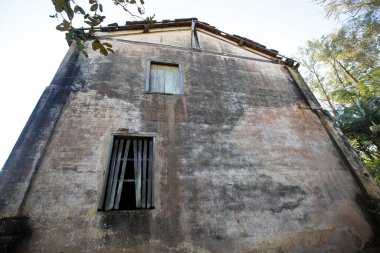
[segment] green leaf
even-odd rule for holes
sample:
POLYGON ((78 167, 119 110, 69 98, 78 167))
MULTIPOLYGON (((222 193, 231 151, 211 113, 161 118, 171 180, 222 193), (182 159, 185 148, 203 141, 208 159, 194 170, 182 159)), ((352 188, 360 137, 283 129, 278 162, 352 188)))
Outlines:
POLYGON ((144 1, 142 0, 140 0, 140 2, 143 6, 144 5, 144 1))
POLYGON ((70 1, 64 0, 63 2, 61 1, 56 1, 57 5, 55 5, 56 7, 57 12, 61 13, 63 10, 67 15, 67 17, 71 20, 72 20, 74 16, 74 12, 72 8, 71 9, 70 1))
POLYGON ((136 1, 134 0, 130 0, 130 4, 136 4, 136 1))
POLYGON ((65 0, 52 0, 53 3, 55 7, 55 10, 59 13, 60 13, 64 10, 65 0))
POLYGON ((110 48, 107 48, 107 50, 113 53, 114 53, 114 50, 110 48))
POLYGON ((81 51, 86 58, 88 58, 88 54, 85 50, 81 50, 81 51))
POLYGON ((67 32, 65 35, 65 38, 67 42, 73 41, 74 39, 74 34, 70 31, 71 32, 67 32))
POLYGON ((56 29, 60 31, 67 31, 70 27, 70 23, 68 21, 64 20, 62 20, 64 21, 60 24, 56 26, 56 29))
POLYGON ((74 8, 74 12, 76 13, 80 13, 84 15, 85 15, 85 11, 79 6, 77 4, 74 8))
POLYGON ((109 55, 108 54, 108 52, 105 47, 101 46, 103 47, 100 47, 100 54, 104 55, 105 56, 109 55))
POLYGON ((103 45, 107 47, 112 48, 112 45, 110 43, 104 42, 103 45))
POLYGON ((84 46, 82 42, 78 39, 74 40, 76 41, 78 49, 81 51, 84 50, 85 47, 84 46))
POLYGON ((91 24, 92 22, 92 26, 96 26, 100 24, 101 22, 102 24, 102 20, 98 19, 99 18, 96 18, 92 19, 92 20, 91 24))
POLYGON ((92 44, 92 49, 95 51, 103 47, 99 40, 97 39, 93 41, 92 44))
POLYGON ((81 33, 77 33, 77 35, 75 36, 77 36, 79 40, 86 41, 87 41, 87 35, 83 32, 79 32, 81 33))
POLYGON ((95 4, 96 2, 96 0, 89 0, 90 5, 91 4, 95 4))
POLYGON ((84 21, 85 23, 91 26, 92 26, 92 22, 88 21, 84 21))
POLYGON ((103 8, 102 4, 99 4, 99 8, 100 12, 103 12, 103 8))
POLYGON ((93 4, 90 8, 91 11, 96 11, 98 8, 98 4, 93 4))

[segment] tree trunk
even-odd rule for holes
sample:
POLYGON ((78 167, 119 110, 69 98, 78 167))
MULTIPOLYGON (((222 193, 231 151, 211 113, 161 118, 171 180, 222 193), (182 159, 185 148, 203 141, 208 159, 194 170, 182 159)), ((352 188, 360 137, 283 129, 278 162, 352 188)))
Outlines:
POLYGON ((328 94, 327 93, 326 89, 325 89, 323 84, 317 72, 313 69, 313 71, 312 71, 316 77, 317 81, 318 81, 319 85, 320 86, 327 101, 332 112, 334 117, 338 116, 337 115, 337 113, 332 103, 328 94))
POLYGON ((336 64, 336 60, 334 60, 334 62, 330 64, 332 65, 335 72, 336 76, 338 79, 343 88, 346 88, 346 86, 341 78, 337 69, 335 65, 336 64))
POLYGON ((338 60, 337 62, 344 71, 356 82, 354 83, 359 83, 359 81, 345 68, 338 60))

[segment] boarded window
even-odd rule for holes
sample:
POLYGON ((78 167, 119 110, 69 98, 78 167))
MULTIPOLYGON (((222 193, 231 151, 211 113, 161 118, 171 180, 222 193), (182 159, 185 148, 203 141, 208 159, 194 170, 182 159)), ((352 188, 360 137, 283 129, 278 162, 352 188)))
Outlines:
POLYGON ((177 64, 162 63, 154 62, 150 62, 150 66, 148 75, 147 86, 147 91, 152 93, 175 94, 183 94, 183 90, 180 72, 180 66, 177 64))
POLYGON ((153 194, 153 137, 129 137, 114 136, 108 167, 106 171, 103 189, 103 195, 100 209, 108 211, 114 210, 150 209, 154 207, 153 194))

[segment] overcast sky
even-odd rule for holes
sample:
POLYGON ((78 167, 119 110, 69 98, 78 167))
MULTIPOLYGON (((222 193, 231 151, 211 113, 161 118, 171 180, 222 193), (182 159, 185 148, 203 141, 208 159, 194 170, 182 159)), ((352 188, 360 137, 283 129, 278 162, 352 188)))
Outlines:
MULTIPOLYGON (((57 22, 48 16, 55 13, 50 0, 18 1, 0 0, 0 48, 1 52, 0 63, 0 83, 1 87, 0 98, 0 170, 4 163, 45 87, 49 85, 68 48, 64 34, 55 30, 57 22)), ((294 56, 298 47, 303 45, 308 39, 317 38, 334 30, 339 24, 334 20, 328 20, 324 18, 323 9, 310 0, 236 0, 232 1, 216 0, 145 0, 147 15, 155 14, 157 20, 168 19, 197 17, 200 21, 206 22, 227 33, 240 35, 277 50, 282 54, 289 57, 294 56)), ((99 0, 104 6, 106 18, 106 24, 116 22, 121 25, 132 18, 111 4, 111 0, 99 0)), ((77 1, 85 6, 87 1, 77 1)))

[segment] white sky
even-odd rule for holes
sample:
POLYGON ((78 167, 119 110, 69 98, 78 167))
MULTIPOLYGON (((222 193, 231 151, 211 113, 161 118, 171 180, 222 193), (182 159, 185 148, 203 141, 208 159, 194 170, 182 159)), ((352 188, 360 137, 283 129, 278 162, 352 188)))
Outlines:
MULTIPOLYGON (((0 0, 0 48, 1 52, 0 67, 0 170, 3 165, 45 87, 49 85, 68 48, 64 34, 55 30, 56 20, 50 18, 49 14, 54 14, 54 10, 51 0, 19 1, 0 0)), ((338 26, 337 21, 324 19, 323 9, 310 0, 236 0, 232 1, 218 0, 145 0, 148 15, 155 13, 157 20, 167 19, 196 17, 200 20, 208 23, 227 33, 240 35, 277 50, 283 55, 291 57, 295 54, 298 47, 303 45, 306 40, 319 37, 330 32, 338 26)), ((112 4, 110 0, 98 0, 103 4, 106 17, 106 24, 116 22, 122 25, 131 18, 112 4)), ((87 1, 76 0, 86 6, 87 1)))

